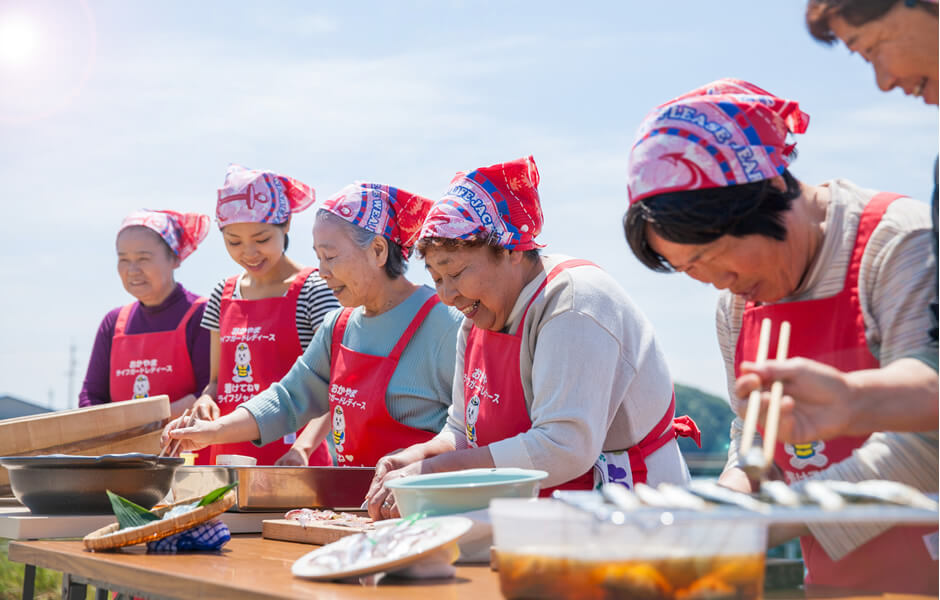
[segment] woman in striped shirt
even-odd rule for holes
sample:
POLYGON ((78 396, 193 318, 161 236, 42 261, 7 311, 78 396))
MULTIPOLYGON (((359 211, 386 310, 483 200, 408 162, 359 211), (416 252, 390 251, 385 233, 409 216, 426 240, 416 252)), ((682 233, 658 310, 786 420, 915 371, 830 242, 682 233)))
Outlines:
MULTIPOLYGON (((196 414, 205 419, 216 419, 231 412, 241 404, 284 376, 309 343, 326 313, 340 305, 313 268, 304 267, 286 256, 291 215, 309 207, 315 201, 314 190, 301 182, 272 172, 251 170, 235 165, 229 168, 222 189, 218 191, 217 218, 229 255, 246 271, 220 282, 211 296, 202 321, 202 326, 211 331, 211 380, 195 405, 196 414)), ((200 463, 212 465, 219 454, 239 454, 256 457, 259 465, 272 465, 288 451, 297 437, 291 433, 261 448, 248 442, 214 445, 200 456, 200 463)), ((332 465, 327 444, 321 443, 309 456, 309 465, 332 465)), ((308 427, 329 428, 328 420, 324 418, 311 422, 308 427)))

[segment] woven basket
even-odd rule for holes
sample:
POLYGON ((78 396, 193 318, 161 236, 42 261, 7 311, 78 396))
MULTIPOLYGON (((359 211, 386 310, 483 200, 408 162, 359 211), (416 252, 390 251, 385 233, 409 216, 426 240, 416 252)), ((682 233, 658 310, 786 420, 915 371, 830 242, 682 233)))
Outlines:
MULTIPOLYGON (((231 490, 221 498, 207 505, 167 520, 154 521, 144 526, 121 530, 117 522, 93 532, 82 538, 86 549, 92 551, 107 550, 161 539, 183 531, 214 518, 235 504, 237 491, 231 490)), ((161 515, 176 506, 197 502, 202 498, 194 497, 153 510, 154 514, 161 515)))

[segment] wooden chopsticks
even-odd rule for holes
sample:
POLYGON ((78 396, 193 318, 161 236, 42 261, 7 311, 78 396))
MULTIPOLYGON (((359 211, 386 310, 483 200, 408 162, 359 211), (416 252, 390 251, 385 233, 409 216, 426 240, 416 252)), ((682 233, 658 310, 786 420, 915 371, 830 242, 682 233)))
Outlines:
MULTIPOLYGON (((778 433, 780 408, 784 385, 779 381, 773 381, 771 388, 771 396, 766 419, 763 440, 762 465, 757 465, 750 456, 760 410, 761 388, 754 389, 749 395, 738 460, 752 467, 768 468, 772 461, 778 433)), ((761 324, 757 355, 755 363, 760 366, 765 363, 768 355, 772 324, 770 318, 764 318, 761 324)), ((789 321, 784 321, 781 325, 777 343, 776 360, 781 361, 787 358, 791 327, 789 321)))
MULTIPOLYGON (((162 448, 158 457, 172 457, 177 453, 182 442, 180 439, 169 439, 166 445, 162 448)), ((188 427, 192 425, 197 417, 194 410, 190 409, 186 409, 182 415, 184 422, 184 427, 188 427)))
MULTIPOLYGON (((765 465, 769 465, 773 459, 778 432, 781 402, 783 394, 783 383, 776 379, 772 384, 764 435, 764 444, 763 448, 765 465)), ((790 324, 787 320, 781 324, 778 340, 776 360, 781 361, 787 358, 790 333, 790 324)))

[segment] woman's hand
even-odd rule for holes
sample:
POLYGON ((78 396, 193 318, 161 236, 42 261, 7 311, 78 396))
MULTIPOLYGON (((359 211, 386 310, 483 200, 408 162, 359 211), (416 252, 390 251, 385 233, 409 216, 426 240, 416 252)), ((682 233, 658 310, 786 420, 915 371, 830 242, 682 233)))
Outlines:
POLYGON ((289 450, 275 462, 275 466, 307 466, 310 458, 304 450, 296 446, 292 446, 289 450))
POLYGON ((172 440, 181 440, 176 452, 198 450, 215 443, 219 428, 215 422, 197 419, 187 427, 186 422, 190 418, 187 414, 173 420, 165 427, 161 435, 161 447, 165 447, 172 440))
MULTIPOLYGON (((781 402, 778 437, 782 442, 803 443, 843 435, 849 429, 854 412, 853 401, 853 391, 845 373, 822 363, 803 358, 795 358, 782 361, 768 361, 762 365, 745 362, 741 364, 741 376, 736 380, 735 393, 741 399, 746 398, 752 390, 764 388, 768 389, 772 381, 779 381, 783 383, 784 396, 781 402)), ((770 396, 769 391, 762 391, 760 421, 764 423, 770 396)))
POLYGON ((421 444, 417 444, 406 449, 385 456, 378 461, 374 477, 366 497, 366 507, 374 520, 393 518, 399 516, 398 508, 395 503, 393 494, 385 486, 385 482, 408 475, 418 474, 422 472, 422 462, 424 455, 421 444))
POLYGON ((218 419, 220 416, 220 409, 212 397, 207 394, 203 394, 193 405, 193 411, 197 418, 208 421, 212 421, 218 419))
POLYGON ((370 515, 375 521, 399 517, 400 515, 393 493, 384 485, 388 482, 403 477, 421 474, 423 470, 423 463, 419 461, 407 465, 401 468, 387 472, 379 480, 378 471, 366 499, 367 508, 370 515))

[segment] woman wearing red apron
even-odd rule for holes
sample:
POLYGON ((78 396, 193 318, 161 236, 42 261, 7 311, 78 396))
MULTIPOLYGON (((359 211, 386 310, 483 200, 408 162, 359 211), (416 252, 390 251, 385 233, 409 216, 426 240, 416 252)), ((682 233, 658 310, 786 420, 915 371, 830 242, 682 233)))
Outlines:
MULTIPOLYGON (((755 357, 760 320, 768 316, 776 325, 770 348, 775 347, 779 323, 787 319, 792 324, 790 378, 784 381, 785 392, 798 397, 807 380, 829 380, 832 395, 851 391, 859 400, 899 381, 898 390, 930 375, 930 368, 914 357, 926 353, 929 315, 921 309, 932 291, 930 264, 930 222, 927 208, 906 198, 863 190, 842 179, 811 187, 798 181, 787 170, 794 146, 785 142, 786 133, 803 133, 809 119, 794 102, 776 97, 746 82, 722 80, 696 90, 658 108, 645 121, 631 155, 629 188, 631 205, 624 223, 633 252, 653 270, 677 270, 724 290, 718 308, 718 336, 732 388, 745 360, 755 357)), ((828 524, 797 527, 772 535, 771 546, 800 534, 807 571, 806 583, 870 591, 937 593, 936 527, 892 527, 885 525, 828 524)), ((782 432, 775 456, 776 473, 798 489, 805 479, 863 480, 891 479, 937 493, 937 432, 831 436, 827 440, 795 439, 792 421, 782 432)), ((731 487, 750 492, 750 484, 736 465, 741 431, 739 419, 733 424, 728 466, 719 481, 731 487)), ((905 397, 900 393, 884 401, 904 407, 905 397)), ((756 385, 737 385, 745 395, 756 385)), ((893 411, 897 406, 876 406, 876 410, 893 411)), ((739 414, 742 408, 736 397, 733 406, 739 414)))
POLYGON ((209 335, 199 326, 206 300, 190 293, 174 281, 173 272, 187 256, 193 252, 208 232, 209 217, 193 213, 141 210, 124 219, 117 237, 118 271, 125 288, 138 301, 110 311, 99 328, 78 404, 82 406, 167 394, 171 401, 171 414, 178 415, 191 406, 209 378, 209 335))
POLYGON ((543 223, 537 188, 539 175, 532 157, 457 174, 445 196, 434 205, 424 222, 419 246, 443 303, 459 308, 466 318, 458 338, 454 401, 446 427, 434 440, 380 461, 370 494, 369 512, 375 517, 395 516, 397 510, 383 485, 388 479, 414 473, 497 466, 543 469, 549 473, 544 494, 556 488, 589 489, 602 482, 685 483, 689 475, 675 440, 677 435, 694 435, 694 425, 686 419, 675 421, 671 377, 653 336, 652 328, 615 281, 592 263, 559 256, 540 256, 535 239, 543 223))
MULTIPOLYGON (((212 355, 219 358, 212 366, 211 381, 195 406, 200 417, 215 419, 231 413, 243 402, 264 390, 284 376, 302 352, 327 312, 336 307, 337 303, 313 268, 305 268, 286 257, 287 237, 292 213, 307 209, 314 201, 314 190, 301 182, 272 172, 251 170, 232 164, 218 193, 217 218, 229 254, 246 272, 221 282, 210 298, 201 324, 212 332, 212 355)), ((288 451, 296 436, 292 433, 260 448, 248 442, 216 445, 200 454, 199 462, 214 464, 217 455, 238 454, 256 457, 259 465, 272 465, 288 451)), ((309 465, 327 465, 332 463, 327 445, 320 444, 309 456, 309 465)), ((310 427, 326 427, 328 423, 322 419, 310 427)))
MULTIPOLYGON (((177 430, 177 423, 167 427, 174 435, 186 439, 183 447, 196 447, 221 441, 260 440, 261 444, 281 436, 307 419, 328 416, 331 427, 327 430, 340 466, 373 466, 384 455, 432 438, 445 424, 453 386, 456 334, 462 315, 440 303, 432 289, 411 283, 404 275, 411 250, 431 200, 383 184, 355 183, 326 200, 315 221, 314 236, 321 276, 345 308, 327 316, 302 357, 281 380, 233 412, 212 423, 198 422, 192 428, 177 430)), ((310 433, 309 427, 297 439, 291 452, 302 457, 324 439, 325 432, 310 433)))

